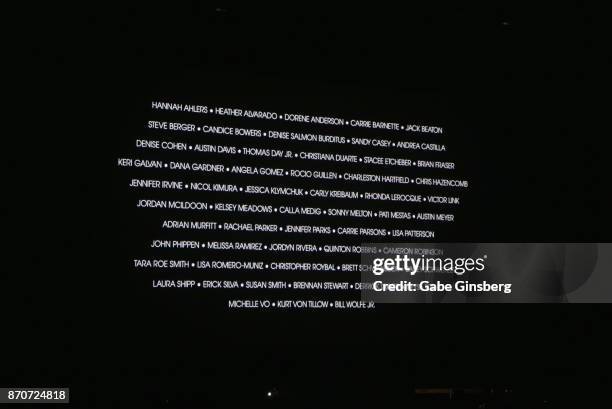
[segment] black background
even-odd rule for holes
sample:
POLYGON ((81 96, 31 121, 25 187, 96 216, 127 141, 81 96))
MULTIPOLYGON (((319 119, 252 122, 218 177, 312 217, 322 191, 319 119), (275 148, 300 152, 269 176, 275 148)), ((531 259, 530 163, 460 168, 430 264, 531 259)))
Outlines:
POLYGON ((18 75, 6 79, 19 91, 7 141, 16 148, 4 153, 5 175, 14 194, 4 201, 9 247, 3 287, 8 291, 4 335, 6 355, 1 374, 4 385, 69 385, 76 407, 127 405, 186 407, 261 404, 294 407, 376 405, 386 406, 409 399, 413 386, 488 385, 505 387, 550 401, 591 398, 609 382, 609 307, 600 305, 423 305, 349 318, 343 313, 280 314, 205 312, 205 323, 179 303, 166 309, 116 266, 122 252, 122 197, 116 195, 116 139, 132 131, 135 111, 154 90, 177 84, 218 79, 220 84, 276 84, 273 94, 293 89, 311 99, 320 92, 361 96, 366 107, 399 107, 405 99, 429 98, 443 102, 446 122, 455 125, 455 134, 476 143, 478 162, 469 161, 480 182, 479 201, 480 222, 462 236, 465 241, 533 242, 610 241, 606 128, 602 124, 608 114, 604 77, 610 61, 597 11, 578 3, 537 10, 503 4, 483 6, 414 6, 400 9, 377 5, 346 8, 306 4, 279 7, 190 2, 168 8, 135 6, 31 9, 14 15, 17 24, 11 41, 17 46, 18 75), (264 394, 275 387, 279 395, 270 401, 264 394))

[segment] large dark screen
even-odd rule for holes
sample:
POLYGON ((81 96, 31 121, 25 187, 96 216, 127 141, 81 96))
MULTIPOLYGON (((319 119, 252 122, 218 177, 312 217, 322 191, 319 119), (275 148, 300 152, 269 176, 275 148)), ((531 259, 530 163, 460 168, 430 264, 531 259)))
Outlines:
MULTIPOLYGON (((261 6, 207 5, 194 2, 168 9, 128 6, 106 9, 29 11, 32 28, 20 48, 25 63, 15 83, 27 100, 20 106, 17 131, 6 140, 18 143, 4 159, 14 192, 3 202, 10 240, 5 278, 10 326, 0 386, 69 387, 73 407, 151 406, 156 407, 230 407, 262 404, 281 407, 394 406, 400 403, 430 404, 415 392, 419 388, 483 388, 495 397, 500 389, 524 402, 581 400, 610 381, 603 369, 608 358, 608 273, 594 266, 609 255, 597 245, 610 241, 606 128, 598 124, 607 112, 597 98, 602 60, 592 11, 578 6, 538 12, 513 6, 382 8, 274 8, 261 6), (502 243, 507 270, 537 265, 536 278, 527 284, 544 298, 521 300, 503 297, 450 303, 434 294, 412 303, 369 303, 363 299, 362 251, 382 252, 387 243, 431 245, 454 243, 473 252, 472 244, 502 243)), ((505 280, 525 279, 526 271, 505 280)))

